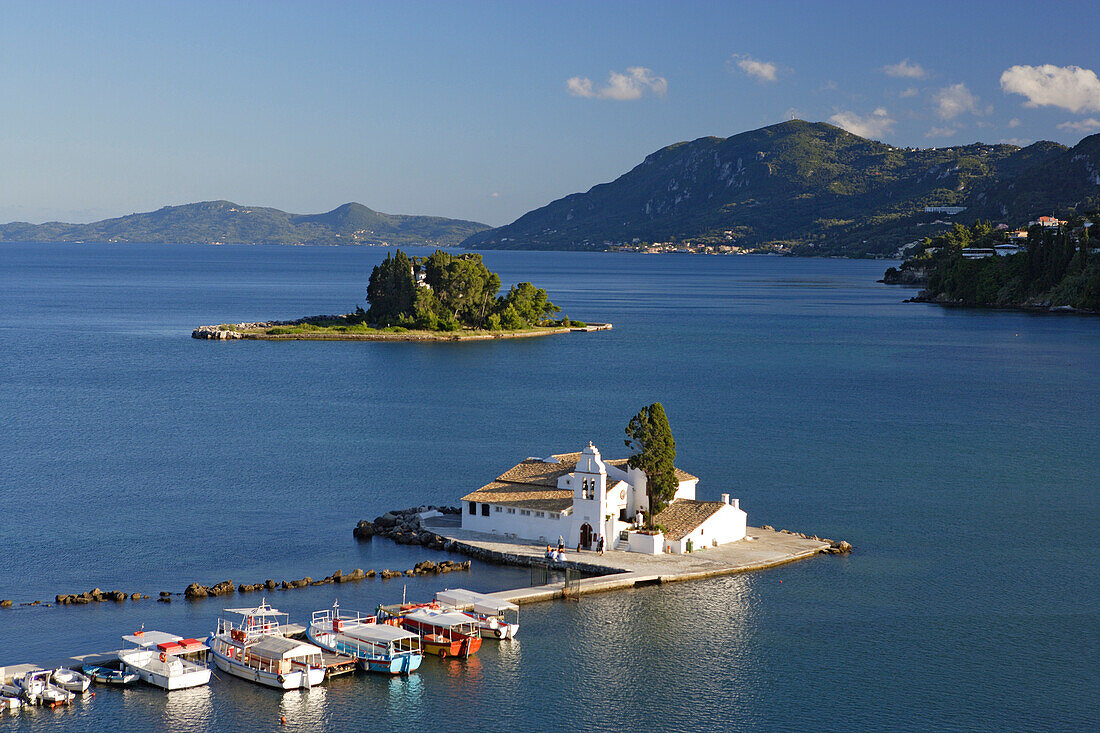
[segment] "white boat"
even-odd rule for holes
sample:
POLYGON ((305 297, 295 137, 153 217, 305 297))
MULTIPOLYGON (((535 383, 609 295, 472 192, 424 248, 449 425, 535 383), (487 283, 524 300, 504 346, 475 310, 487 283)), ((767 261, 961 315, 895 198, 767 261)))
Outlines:
POLYGON ((421 665, 423 657, 419 635, 394 625, 378 623, 376 616, 340 610, 335 602, 333 608, 314 612, 306 635, 310 641, 328 651, 354 657, 363 671, 397 674, 408 674, 417 670, 421 665))
POLYGON ((51 706, 70 703, 75 697, 74 693, 60 688, 50 683, 51 670, 37 669, 28 672, 21 678, 15 681, 22 697, 28 704, 38 704, 51 706))
POLYGON ((325 675, 322 656, 322 649, 312 644, 288 638, 285 634, 289 615, 272 608, 263 601, 257 608, 225 609, 223 613, 242 617, 237 622, 225 617, 219 618, 217 630, 207 639, 215 664, 220 670, 244 679, 283 690, 310 688, 323 682, 325 675))
POLYGON ((0 695, 0 710, 15 710, 23 706, 23 701, 17 696, 9 695, 5 693, 0 695))
POLYGON ((208 684, 211 672, 205 661, 208 648, 200 641, 160 631, 142 631, 122 638, 134 646, 116 652, 122 666, 122 671, 136 673, 143 682, 168 690, 184 689, 208 684))
POLYGON ((519 607, 515 604, 492 596, 463 589, 447 589, 436 593, 435 600, 441 605, 456 609, 475 619, 483 637, 497 640, 514 639, 519 629, 519 607))
POLYGON ((82 693, 88 690, 91 684, 91 679, 83 674, 74 670, 62 667, 54 670, 51 676, 51 682, 56 686, 74 693, 82 693))

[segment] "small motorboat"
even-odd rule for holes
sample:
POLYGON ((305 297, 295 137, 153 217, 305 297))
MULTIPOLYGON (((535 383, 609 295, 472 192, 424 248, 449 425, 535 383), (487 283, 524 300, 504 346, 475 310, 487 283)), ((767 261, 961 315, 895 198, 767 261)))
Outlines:
POLYGON ((89 677, 94 681, 101 684, 124 685, 128 685, 140 679, 139 675, 135 672, 121 670, 103 666, 85 664, 82 667, 83 674, 89 677))
POLYGON ((51 670, 37 669, 28 672, 16 681, 16 685, 20 688, 21 695, 28 704, 39 704, 52 706, 69 703, 75 698, 75 694, 50 683, 51 670))
POLYGON ((14 696, 4 693, 0 695, 0 710, 15 710, 21 708, 23 704, 22 700, 18 696, 14 696))
POLYGON ((51 682, 58 687, 73 693, 82 693, 88 690, 91 683, 91 679, 82 673, 72 669, 64 668, 59 668, 52 673, 51 678, 51 682))

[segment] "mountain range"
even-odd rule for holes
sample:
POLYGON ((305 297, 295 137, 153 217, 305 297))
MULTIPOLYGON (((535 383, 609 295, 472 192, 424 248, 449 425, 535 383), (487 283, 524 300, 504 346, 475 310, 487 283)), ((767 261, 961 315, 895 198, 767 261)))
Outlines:
POLYGON ((906 243, 940 232, 953 221, 970 222, 979 217, 1018 226, 1039 215, 1100 202, 1100 135, 1089 136, 1072 148, 1044 140, 1025 147, 980 143, 944 148, 901 148, 866 139, 829 124, 794 120, 725 138, 709 137, 670 145, 647 156, 638 166, 611 182, 563 198, 527 213, 509 225, 476 233, 464 240, 463 247, 491 249, 604 249, 614 244, 686 242, 753 249, 773 249, 800 254, 859 256, 892 254, 906 243), (966 207, 962 213, 925 212, 925 207, 966 207))
POLYGON ((348 203, 326 213, 308 215, 294 214, 271 208, 243 206, 227 201, 211 201, 176 206, 85 224, 50 222, 38 225, 21 222, 0 225, 0 241, 103 242, 262 244, 343 244, 409 246, 415 245, 442 246, 456 245, 469 236, 489 227, 476 222, 427 216, 394 215, 378 212, 358 203, 348 203))

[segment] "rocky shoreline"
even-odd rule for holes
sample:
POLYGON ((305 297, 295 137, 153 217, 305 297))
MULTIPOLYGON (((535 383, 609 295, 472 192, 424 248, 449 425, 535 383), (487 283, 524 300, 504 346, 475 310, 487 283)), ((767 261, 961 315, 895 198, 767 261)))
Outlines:
POLYGON ((974 303, 959 299, 951 299, 942 294, 938 295, 930 295, 926 291, 922 291, 914 297, 904 300, 905 303, 920 303, 933 304, 947 307, 970 308, 975 308, 991 310, 1018 311, 1034 313, 1061 313, 1083 315, 1100 315, 1100 311, 1078 308, 1068 305, 1055 306, 1047 302, 1003 304, 974 303))

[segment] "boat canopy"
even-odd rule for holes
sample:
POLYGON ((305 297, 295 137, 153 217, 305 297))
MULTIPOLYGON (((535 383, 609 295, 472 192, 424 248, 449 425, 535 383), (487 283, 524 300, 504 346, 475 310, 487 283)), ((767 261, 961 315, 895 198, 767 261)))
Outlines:
POLYGON ((235 614, 243 616, 262 617, 286 616, 287 614, 262 603, 259 607, 252 608, 224 609, 223 613, 230 614, 235 614))
POLYGON ((320 654, 322 650, 314 645, 280 636, 265 636, 248 648, 249 654, 270 659, 287 659, 300 658, 320 654))
POLYGON ((407 639, 417 639, 418 635, 398 627, 385 624, 363 624, 344 628, 341 633, 347 637, 361 641, 373 643, 387 643, 407 639))
POLYGON ((436 593, 435 597, 438 602, 455 607, 461 607, 472 606, 474 611, 488 615, 499 615, 506 611, 518 612, 518 606, 511 602, 485 594, 462 589, 447 589, 436 593))
POLYGON ((156 647, 162 643, 177 644, 183 640, 183 637, 165 632, 152 630, 150 631, 145 631, 122 637, 125 641, 142 648, 149 648, 156 647))
POLYGON ((420 608, 406 614, 404 618, 428 625, 448 628, 469 625, 475 622, 473 618, 460 612, 425 608, 420 608))

